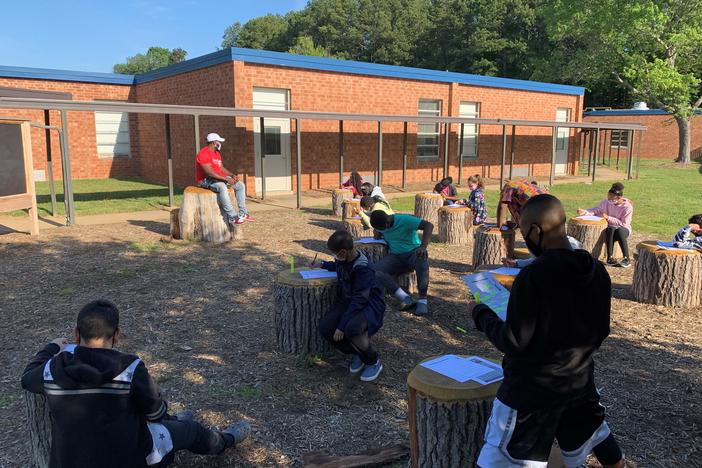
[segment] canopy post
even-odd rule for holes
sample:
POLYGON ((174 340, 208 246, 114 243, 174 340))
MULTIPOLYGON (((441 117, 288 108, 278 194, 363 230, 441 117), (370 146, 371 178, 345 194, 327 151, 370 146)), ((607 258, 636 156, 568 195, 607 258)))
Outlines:
POLYGON ((44 112, 45 132, 45 136, 47 160, 47 176, 49 184, 52 216, 57 216, 57 204, 53 173, 52 160, 51 137, 51 131, 48 127, 50 124, 50 119, 49 110, 45 108, 44 112))
POLYGON ((378 130, 377 139, 378 143, 377 162, 377 170, 378 174, 376 182, 376 186, 382 186, 382 122, 378 120, 377 125, 378 130))
POLYGON ((199 115, 195 114, 194 116, 193 114, 194 132, 195 153, 199 152, 200 144, 200 132, 199 119, 199 115))
MULTIPOLYGON (((301 195, 302 172, 301 169, 302 160, 301 153, 301 119, 295 119, 296 133, 296 186, 297 184, 296 191, 297 209, 300 209, 302 204, 301 195)), ((342 130, 343 132, 343 124, 340 120, 342 130)), ((343 158, 342 160, 342 166, 343 164, 343 158)))
POLYGON ((167 164, 168 176, 169 198, 169 207, 174 207, 174 195, 173 172, 172 152, 170 124, 170 115, 165 113, 165 132, 166 148, 167 164))
POLYGON ((513 168, 515 156, 515 146, 516 130, 516 126, 512 125, 511 139, 510 144, 510 159, 509 178, 512 179, 513 175, 513 168))
POLYGON ((612 151, 612 131, 611 128, 608 132, 609 137, 607 141, 608 141, 608 161, 607 163, 609 167, 611 167, 612 151))
POLYGON ((260 170, 261 192, 261 199, 265 201, 266 189, 265 164, 265 130, 264 117, 260 117, 259 143, 260 151, 260 170))
POLYGON ((622 137, 622 131, 618 129, 618 142, 616 156, 616 170, 619 170, 620 158, 621 145, 622 137))
POLYGON ((67 222, 69 226, 75 224, 75 212, 73 194, 71 170, 68 126, 67 115, 67 111, 61 109, 62 145, 62 168, 63 174, 64 200, 67 222))
POLYGON ((460 128, 460 138, 458 160, 458 184, 461 185, 462 175, 463 162, 464 146, 464 123, 461 123, 460 128))
POLYGON ((634 133, 633 131, 629 131, 629 151, 627 163, 627 179, 631 179, 633 159, 633 153, 634 155, 633 149, 634 143, 633 141, 634 137, 634 133))
POLYGON ((443 177, 445 178, 449 176, 449 160, 448 162, 449 154, 449 141, 450 127, 450 123, 446 122, 444 125, 445 134, 444 137, 444 158, 443 177))
POLYGON ((403 152, 402 175, 402 189, 406 189, 406 181, 407 159, 407 150, 408 128, 408 122, 404 121, 403 140, 403 152))
POLYGON ((549 186, 554 186, 555 173, 556 155, 557 143, 558 127, 552 127, 552 140, 551 163, 549 177, 549 186))
MULTIPOLYGON (((344 121, 339 119, 339 186, 341 187, 344 181, 343 176, 344 178, 344 121)), ((296 119, 296 122, 300 123, 300 119, 296 119)))
POLYGON ((639 130, 637 133, 638 133, 637 142, 637 157, 636 174, 635 179, 639 179, 640 168, 641 160, 641 154, 642 140, 643 132, 639 130))
POLYGON ((600 138, 600 130, 598 127, 595 131, 594 139, 595 137, 593 164, 592 168, 591 179, 592 183, 596 182, 595 181, 596 173, 596 169, 598 161, 599 154, 600 138))
POLYGON ((502 125, 502 140, 501 157, 500 180, 500 187, 504 186, 505 173, 506 151, 506 125, 502 125))

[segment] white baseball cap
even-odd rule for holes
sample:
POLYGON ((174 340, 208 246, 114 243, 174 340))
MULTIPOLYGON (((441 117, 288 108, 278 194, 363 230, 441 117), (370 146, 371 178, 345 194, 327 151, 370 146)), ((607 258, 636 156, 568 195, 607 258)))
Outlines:
POLYGON ((211 142, 216 141, 223 142, 226 140, 220 136, 216 133, 209 133, 206 138, 207 142, 211 142))

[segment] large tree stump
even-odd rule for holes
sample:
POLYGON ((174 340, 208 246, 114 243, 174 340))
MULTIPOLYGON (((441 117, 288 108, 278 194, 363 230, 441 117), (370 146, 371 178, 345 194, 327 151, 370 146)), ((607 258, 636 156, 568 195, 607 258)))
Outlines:
POLYGON ((48 403, 44 395, 36 394, 28 392, 24 392, 25 411, 28 427, 30 451, 30 465, 39 468, 49 468, 49 462, 52 437, 51 436, 51 418, 48 403))
MULTIPOLYGON (((185 189, 179 215, 181 237, 185 240, 192 240, 218 243, 230 241, 231 237, 229 223, 225 222, 225 217, 217 204, 217 194, 211 190, 192 186, 185 189)), ((229 195, 236 210, 236 201, 232 190, 230 188, 229 195)), ((243 231, 241 225, 235 229, 238 229, 237 236, 241 238, 243 231)))
MULTIPOLYGON (((578 240, 583 245, 583 249, 589 251, 595 259, 606 260, 607 256, 606 249, 606 237, 605 232, 608 225, 607 221, 603 217, 599 221, 585 220, 574 217, 569 220, 567 228, 568 235, 578 240)), ((618 258, 622 256, 622 253, 618 243, 614 242, 613 257, 618 258)))
POLYGON ((354 242, 354 247, 363 252, 373 264, 377 263, 383 258, 387 255, 388 248, 386 242, 381 240, 377 240, 376 242, 368 243, 364 242, 362 243, 358 242, 354 242))
POLYGON ((360 199, 347 199, 342 201, 342 220, 346 220, 347 218, 351 218, 357 216, 356 212, 360 211, 360 199))
POLYGON ((293 273, 286 270, 279 273, 274 288, 275 326, 277 345, 281 351, 290 353, 305 354, 325 353, 331 350, 331 346, 321 335, 319 331, 319 324, 322 317, 332 309, 334 303, 336 291, 336 277, 305 280, 300 277, 299 270, 293 273))
POLYGON ((181 239, 180 228, 180 223, 179 219, 180 215, 180 208, 174 208, 170 210, 170 233, 171 239, 181 239))
POLYGON ((512 229, 503 230, 494 226, 480 226, 475 229, 473 249, 472 265, 474 270, 483 265, 488 264, 500 264, 503 258, 513 258, 514 254, 515 231, 512 229))
MULTIPOLYGON (((503 286, 507 289, 511 291, 512 286, 516 278, 516 274, 515 276, 496 273, 492 273, 496 280, 503 286)), ((489 271, 504 267, 504 265, 500 264, 495 264, 493 265, 482 265, 475 270, 476 272, 489 271)))
POLYGON ((333 215, 338 217, 342 217, 343 209, 342 204, 344 200, 353 198, 353 191, 346 189, 334 189, 332 192, 332 207, 333 215))
POLYGON ((483 386, 471 380, 461 383, 418 365, 408 376, 408 410, 411 458, 411 467, 416 468, 459 468, 475 467, 478 456, 484 440, 484 432, 491 413, 493 399, 501 382, 483 386))
POLYGON ((655 241, 645 241, 637 245, 638 256, 633 277, 632 290, 635 301, 671 307, 695 307, 701 304, 702 288, 702 254, 695 250, 665 250, 657 246, 655 241))
MULTIPOLYGON (((418 294, 416 271, 412 271, 410 272, 401 274, 396 276, 395 279, 398 284, 403 290, 409 294, 418 294)), ((392 294, 395 292, 393 291, 387 293, 392 294)))
POLYGON ((444 200, 440 194, 432 193, 420 193, 415 196, 415 205, 414 214, 415 216, 430 222, 436 227, 438 223, 438 209, 443 206, 444 200))
POLYGON ((439 242, 454 245, 465 245, 469 243, 471 230, 473 225, 472 220, 472 210, 467 207, 455 207, 441 206, 438 211, 439 242))
POLYGON ((367 227, 362 221, 360 217, 352 217, 350 218, 346 218, 343 222, 345 229, 356 239, 364 237, 373 237, 373 230, 367 227))

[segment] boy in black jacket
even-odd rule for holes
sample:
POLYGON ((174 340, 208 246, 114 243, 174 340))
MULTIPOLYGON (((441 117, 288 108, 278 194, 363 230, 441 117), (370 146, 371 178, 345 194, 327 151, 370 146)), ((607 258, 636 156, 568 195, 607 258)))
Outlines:
POLYGON ((471 302, 470 306, 475 324, 504 355, 503 361, 504 379, 494 402, 478 464, 481 468, 523 467, 546 467, 554 436, 558 441, 567 467, 581 466, 592 451, 605 467, 624 467, 624 462, 621 451, 605 420, 605 413, 595 386, 593 354, 609 334, 611 288, 610 278, 603 265, 584 250, 573 250, 568 241, 565 230, 565 213, 558 199, 550 195, 539 195, 531 198, 525 205, 520 220, 520 228, 528 248, 537 259, 521 271, 513 285, 508 305, 506 322, 502 322, 488 306, 471 302))
POLYGON ((251 430, 246 422, 240 422, 221 432, 209 429, 192 420, 192 412, 184 412, 174 417, 168 416, 166 403, 143 363, 137 356, 125 354, 113 349, 120 337, 118 309, 111 301, 98 300, 88 304, 79 312, 75 332, 76 345, 69 345, 65 339, 56 339, 40 350, 22 374, 22 387, 27 391, 45 395, 51 412, 52 436, 50 468, 95 468, 131 468, 151 465, 166 466, 173 461, 175 451, 186 449, 199 454, 218 454, 247 438, 251 430))
POLYGON ((383 368, 377 352, 371 346, 370 337, 376 333, 382 325, 385 308, 384 292, 377 282, 375 272, 368 258, 354 247, 352 236, 347 231, 341 230, 331 235, 326 244, 335 257, 336 262, 322 262, 322 268, 337 272, 337 296, 333 309, 326 314, 320 322, 320 334, 338 349, 347 354, 353 354, 354 358, 349 369, 352 374, 361 373, 361 380, 368 382, 376 380, 383 368))

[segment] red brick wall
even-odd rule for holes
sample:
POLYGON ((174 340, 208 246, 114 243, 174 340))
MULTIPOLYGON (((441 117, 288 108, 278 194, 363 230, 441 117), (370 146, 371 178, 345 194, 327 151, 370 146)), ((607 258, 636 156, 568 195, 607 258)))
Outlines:
MULTIPOLYGON (((68 112, 68 129, 72 176, 77 179, 86 178, 101 178, 139 175, 139 150, 134 138, 136 121, 130 115, 131 158, 99 158, 97 152, 94 114, 90 112, 68 112)), ((132 86, 26 79, 4 78, 0 77, 0 87, 9 87, 36 90, 66 92, 72 94, 74 100, 101 100, 134 101, 132 86)), ((47 171, 45 130, 41 129, 32 129, 32 150, 35 169, 47 171)), ((40 110, 22 110, 0 109, 0 116, 19 117, 27 118, 39 123, 44 123, 44 112, 40 110)), ((52 147, 52 165, 55 180, 62 177, 60 146, 57 133, 53 130, 51 134, 52 147)), ((50 114, 50 125, 61 126, 60 112, 53 110, 50 114)))
MULTIPOLYGON (((639 115, 601 116, 585 116, 584 120, 588 122, 602 122, 607 123, 616 122, 639 123, 648 127, 642 134, 640 153, 642 158, 657 159, 675 159, 678 153, 679 145, 678 125, 671 115, 639 115)), ((696 116, 692 119, 691 128, 691 150, 697 154, 702 153, 702 116, 696 116)), ((638 149, 636 136, 634 142, 634 153, 636 156, 638 149)), ((609 141, 609 137, 603 145, 607 148, 609 141)))

